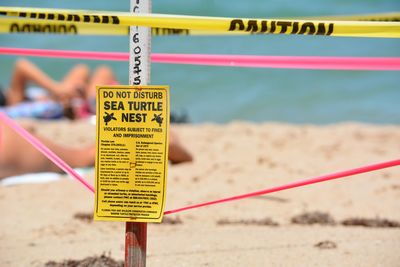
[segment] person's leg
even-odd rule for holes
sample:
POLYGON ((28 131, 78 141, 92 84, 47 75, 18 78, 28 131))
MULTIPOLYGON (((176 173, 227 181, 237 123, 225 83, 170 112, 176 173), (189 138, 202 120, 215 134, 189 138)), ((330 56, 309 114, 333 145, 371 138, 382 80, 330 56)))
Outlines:
POLYGON ((57 100, 64 106, 64 116, 70 119, 76 119, 82 117, 82 106, 85 101, 85 89, 88 83, 90 75, 90 70, 88 66, 84 64, 77 64, 66 74, 61 82, 61 85, 67 93, 62 97, 57 100))
POLYGON ((172 131, 170 131, 168 159, 174 164, 186 162, 189 162, 193 160, 193 158, 189 151, 181 144, 176 134, 172 131))
POLYGON ((90 80, 89 81, 85 91, 86 99, 89 103, 96 99, 96 86, 101 85, 111 85, 118 84, 118 83, 114 74, 110 67, 104 66, 97 67, 93 74, 90 80))
POLYGON ((82 98, 82 94, 86 93, 85 92, 85 89, 89 81, 90 74, 90 70, 88 66, 84 64, 77 64, 66 74, 61 82, 62 86, 68 90, 71 90, 71 95, 78 96, 79 93, 82 98))
POLYGON ((7 105, 13 105, 24 101, 26 97, 25 91, 29 82, 32 82, 46 90, 51 94, 59 99, 68 98, 75 95, 78 88, 84 88, 87 83, 89 75, 89 70, 87 66, 82 64, 77 65, 71 69, 71 71, 66 75, 61 83, 52 79, 35 65, 30 61, 23 59, 19 59, 15 64, 11 80, 10 87, 7 93, 7 105))
MULTIPOLYGON (((30 144, 7 126, 0 122, 0 129, 1 133, 0 140, 0 179, 9 176, 22 174, 32 172, 59 171, 61 170, 30 144)), ((51 150, 72 167, 80 167, 93 166, 95 158, 95 147, 80 149, 74 149, 63 147, 44 138, 36 137, 41 141, 51 150)), ((33 128, 28 129, 32 132, 33 128)))
POLYGON ((118 84, 118 83, 114 74, 111 69, 111 68, 108 67, 103 65, 103 66, 98 67, 94 72, 85 89, 85 99, 87 104, 87 108, 90 113, 95 114, 96 112, 96 86, 103 85, 111 85, 118 84))
POLYGON ((6 95, 7 105, 13 105, 21 102, 25 100, 26 96, 25 91, 26 87, 29 82, 33 82, 42 87, 52 93, 57 87, 57 83, 49 77, 36 66, 28 60, 20 59, 16 61, 12 75, 9 89, 6 95))

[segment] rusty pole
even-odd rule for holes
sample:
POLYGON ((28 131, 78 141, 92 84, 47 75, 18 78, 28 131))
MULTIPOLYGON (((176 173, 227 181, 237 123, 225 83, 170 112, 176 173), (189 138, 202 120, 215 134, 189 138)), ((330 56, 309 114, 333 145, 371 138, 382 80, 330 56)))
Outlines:
POLYGON ((146 266, 146 258, 147 236, 147 223, 129 222, 126 223, 125 244, 125 267, 142 267, 146 266))

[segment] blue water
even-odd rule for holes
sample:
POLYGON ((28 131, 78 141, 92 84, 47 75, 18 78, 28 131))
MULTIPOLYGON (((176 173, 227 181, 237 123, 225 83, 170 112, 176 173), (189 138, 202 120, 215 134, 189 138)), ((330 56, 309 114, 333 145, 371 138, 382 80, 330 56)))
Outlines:
MULTIPOLYGON (((171 86, 171 111, 188 114, 192 122, 228 122, 233 120, 266 121, 325 124, 346 121, 356 121, 383 124, 400 124, 400 73, 395 71, 337 71, 240 68, 152 64, 152 84, 167 84, 171 86)), ((154 53, 200 53, 223 54, 321 56, 400 57, 400 39, 305 36, 271 36, 201 37, 174 36, 153 38, 152 49, 154 53)), ((167 0, 153 0, 153 12, 160 13, 236 17, 291 17, 357 14, 400 11, 400 0, 327 0, 323 1, 301 0, 297 1, 281 0, 266 1, 262 0, 243 1, 191 0, 187 1, 167 0)), ((39 35, 0 35, 0 46, 37 48, 128 52, 128 37, 49 36, 39 35)), ((41 0, 21 1, 2 0, 0 5, 123 11, 129 10, 129 1, 89 0, 41 0)), ((30 58, 53 77, 59 79, 72 65, 82 61, 77 60, 30 58)), ((114 70, 122 84, 128 84, 128 62, 112 62, 84 61, 92 67, 101 64, 109 64, 114 70)), ((0 56, 0 82, 3 86, 8 84, 15 56, 0 56)))

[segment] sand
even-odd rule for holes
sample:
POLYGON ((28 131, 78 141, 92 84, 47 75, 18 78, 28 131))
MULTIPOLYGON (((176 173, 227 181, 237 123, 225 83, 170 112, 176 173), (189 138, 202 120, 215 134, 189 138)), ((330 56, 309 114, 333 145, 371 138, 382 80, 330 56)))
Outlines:
MULTIPOLYGON (((395 167, 383 170, 253 198, 207 207, 166 216, 164 224, 148 224, 147 266, 400 266, 400 227, 368 227, 343 225, 344 220, 355 218, 400 221, 400 167, 395 167), (312 213, 307 217, 295 217, 305 213, 312 213)), ((243 122, 234 122, 223 125, 209 124, 173 126, 193 154, 195 162, 169 166, 166 210, 191 204, 254 191, 293 181, 369 164, 399 158, 400 144, 400 126, 378 126, 354 123, 347 123, 324 126, 279 124, 271 123, 256 124, 243 122)), ((49 183, 0 187, 0 266, 44 266, 47 261, 79 260, 91 256, 98 256, 105 253, 118 261, 124 258, 124 222, 93 222, 90 218, 94 202, 93 194, 75 181, 65 178, 49 183)), ((40 133, 60 143, 76 146, 92 142, 95 138, 94 125, 82 122, 34 122, 40 133)), ((94 182, 94 173, 91 169, 85 176, 90 182, 94 182)))

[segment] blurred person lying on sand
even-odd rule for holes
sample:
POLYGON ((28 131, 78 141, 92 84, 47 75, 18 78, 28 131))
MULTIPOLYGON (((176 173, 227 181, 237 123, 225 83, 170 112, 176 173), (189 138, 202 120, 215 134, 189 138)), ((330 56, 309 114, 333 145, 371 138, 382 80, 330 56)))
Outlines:
POLYGON ((117 84, 114 74, 110 68, 106 66, 97 67, 91 76, 89 67, 84 64, 75 65, 64 77, 61 81, 55 81, 35 65, 31 62, 25 59, 19 59, 15 64, 11 79, 10 86, 6 92, 0 91, 0 109, 6 113, 11 117, 55 118, 66 117, 73 119, 86 117, 91 114, 95 114, 96 97, 96 85, 110 85, 117 84))
MULTIPOLYGON (((48 93, 34 99, 36 104, 51 103, 59 106, 63 115, 67 115, 71 118, 79 118, 87 114, 95 114, 95 105, 96 85, 104 85, 117 84, 114 75, 110 68, 103 66, 96 69, 93 75, 90 75, 90 70, 86 65, 80 64, 73 67, 61 82, 56 82, 28 60, 21 59, 16 62, 11 81, 10 87, 6 93, 0 95, 0 104, 6 105, 5 109, 0 107, 0 112, 5 112, 7 115, 14 114, 6 111, 8 106, 12 107, 28 100, 27 89, 29 83, 33 83, 44 89, 48 93), (85 104, 75 105, 75 100, 80 100, 85 104)), ((0 178, 31 172, 60 171, 60 169, 53 164, 38 151, 0 121, 0 178)), ((43 138, 36 136, 33 125, 24 127, 45 144, 48 148, 54 152, 72 167, 78 167, 93 166, 95 158, 95 146, 93 145, 87 148, 73 149, 61 146, 43 138)), ((177 138, 176 134, 171 131, 169 143, 169 160, 173 163, 179 163, 193 160, 191 154, 182 146, 177 138)), ((27 106, 28 112, 32 112, 31 106, 27 106)), ((55 114, 46 114, 50 117, 55 114)))
MULTIPOLYGON (((26 173, 39 172, 57 172, 61 171, 60 169, 30 144, 1 121, 0 122, 0 179, 10 176, 19 175, 26 173)), ((24 125, 24 128, 40 140, 45 145, 73 168, 85 167, 94 165, 96 148, 94 144, 85 148, 70 148, 62 146, 42 137, 36 135, 34 125, 24 125)), ((169 152, 168 158, 170 162, 174 164, 192 161, 192 156, 182 145, 174 132, 170 131, 169 152)))

